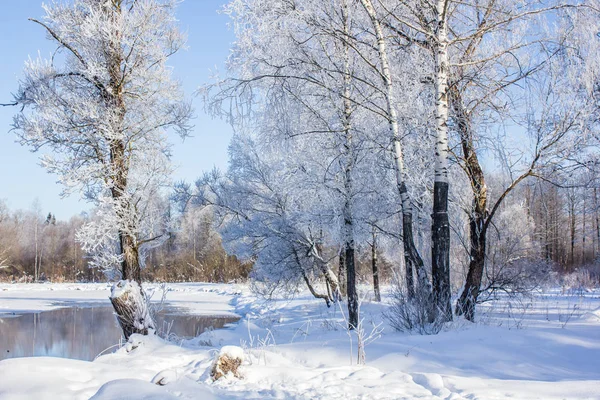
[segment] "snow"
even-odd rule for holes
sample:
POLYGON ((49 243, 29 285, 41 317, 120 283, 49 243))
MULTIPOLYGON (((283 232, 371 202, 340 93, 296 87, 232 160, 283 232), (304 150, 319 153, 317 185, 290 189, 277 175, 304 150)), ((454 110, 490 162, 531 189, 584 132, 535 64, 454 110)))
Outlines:
POLYGON ((579 317, 584 321, 600 323, 600 308, 595 309, 586 313, 583 316, 579 317))
MULTIPOLYGON (((564 295, 557 291, 550 291, 518 304, 500 300, 481 308, 479 323, 473 324, 460 319, 448 325, 440 334, 431 336, 412 335, 391 330, 381 315, 387 306, 366 300, 362 306, 362 317, 366 333, 383 321, 383 335, 366 347, 366 365, 356 365, 356 336, 352 335, 352 348, 339 307, 326 308, 322 300, 315 300, 307 293, 299 293, 293 300, 266 302, 253 296, 247 287, 240 285, 170 284, 167 301, 186 305, 191 312, 210 314, 221 312, 242 314, 242 320, 226 329, 210 331, 188 341, 169 343, 157 337, 134 335, 121 349, 90 362, 46 357, 11 359, 0 362, 0 399, 172 399, 267 399, 271 398, 316 399, 600 399, 600 292, 592 292, 581 295, 564 295), (219 353, 243 357, 242 380, 228 376, 213 382, 209 371, 219 353)), ((5 312, 53 308, 74 302, 108 302, 109 286, 96 284, 0 285, 0 303, 5 312)), ((158 285, 148 285, 151 290, 159 290, 158 285)))
POLYGON ((117 298, 122 296, 126 293, 138 293, 139 289, 139 286, 137 282, 128 280, 126 281, 122 280, 112 285, 111 289, 111 293, 110 298, 117 298))
POLYGON ((231 359, 238 359, 243 361, 245 358, 244 351, 245 350, 238 346, 227 345, 229 346, 224 346, 220 349, 219 356, 221 357, 226 356, 230 358, 231 359))
MULTIPOLYGON (((112 284, 101 283, 76 283, 12 284, 0 283, 0 319, 8 315, 50 310, 71 305, 75 302, 80 306, 99 304, 110 306, 108 299, 111 294, 112 284)), ((169 285, 167 297, 170 305, 180 308, 184 308, 195 314, 204 315, 236 315, 233 311, 233 307, 228 304, 229 298, 224 298, 222 294, 229 293, 234 294, 237 288, 224 285, 217 285, 201 283, 190 283, 186 284, 169 285)), ((160 301, 161 295, 161 284, 144 284, 143 287, 150 296, 153 301, 160 301)))

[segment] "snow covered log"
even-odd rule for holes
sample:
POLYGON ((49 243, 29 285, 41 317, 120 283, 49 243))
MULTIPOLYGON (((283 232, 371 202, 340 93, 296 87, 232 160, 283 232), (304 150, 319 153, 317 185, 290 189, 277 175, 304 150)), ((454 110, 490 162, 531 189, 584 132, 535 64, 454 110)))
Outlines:
POLYGON ((234 377, 238 378, 242 377, 238 369, 244 361, 244 350, 237 346, 223 346, 221 349, 213 365, 211 372, 211 376, 215 381, 231 373, 234 377))
POLYGON ((153 333, 155 330, 155 324, 149 309, 146 297, 138 283, 134 281, 122 280, 113 285, 111 292, 110 299, 115 311, 119 324, 122 329, 125 339, 128 340, 131 335, 135 333, 146 335, 153 333))

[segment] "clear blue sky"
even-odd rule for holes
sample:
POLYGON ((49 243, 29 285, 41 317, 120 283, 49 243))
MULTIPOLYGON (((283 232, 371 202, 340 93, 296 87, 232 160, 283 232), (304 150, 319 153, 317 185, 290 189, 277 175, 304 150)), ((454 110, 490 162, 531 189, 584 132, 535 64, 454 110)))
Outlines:
MULTIPOLYGON (((0 107, 0 199, 4 199, 12 210, 30 208, 36 197, 40 201, 43 213, 52 212, 60 219, 67 219, 73 215, 90 208, 89 204, 79 200, 75 194, 63 200, 59 195, 61 188, 55 175, 48 174, 39 164, 39 153, 33 153, 15 142, 15 135, 10 131, 13 115, 18 110, 14 107, 0 107)), ((234 37, 233 32, 227 27, 228 17, 217 13, 226 0, 187 0, 180 4, 177 13, 181 28, 188 33, 188 49, 174 56, 170 62, 176 78, 180 80, 187 95, 191 97, 195 90, 210 79, 211 71, 224 69, 224 64, 234 37)), ((26 20, 31 17, 42 17, 41 0, 20 0, 4 3, 0 17, 0 103, 12 101, 12 92, 16 91, 24 62, 29 56, 35 58, 39 52, 45 58, 55 47, 46 37, 42 27, 26 20)), ((196 111, 194 136, 182 143, 179 138, 173 137, 173 163, 177 167, 174 179, 192 181, 204 171, 216 166, 223 169, 227 164, 227 150, 232 130, 225 122, 213 119, 203 113, 201 99, 193 98, 196 111)))

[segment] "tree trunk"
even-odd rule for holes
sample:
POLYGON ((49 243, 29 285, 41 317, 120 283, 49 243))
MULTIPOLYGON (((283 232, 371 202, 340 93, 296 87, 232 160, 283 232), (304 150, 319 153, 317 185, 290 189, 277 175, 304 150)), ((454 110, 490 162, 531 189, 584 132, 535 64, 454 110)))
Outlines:
MULTIPOLYGON (((317 268, 323 275, 331 291, 331 301, 337 301, 340 296, 340 285, 338 280, 335 274, 331 269, 326 261, 322 258, 321 253, 321 246, 317 244, 309 250, 312 252, 312 259, 316 264, 317 268)), ((300 259, 298 258, 296 250, 294 250, 297 260, 298 265, 301 266, 300 259)))
POLYGON ((575 196, 573 192, 573 195, 569 197, 570 205, 569 209, 570 219, 570 266, 572 271, 575 263, 574 256, 575 234, 576 221, 575 216, 575 196))
POLYGON ((581 264, 585 265, 586 263, 586 196, 585 189, 583 189, 583 200, 582 221, 582 255, 581 264))
POLYGON ((381 298, 379 280, 379 276, 377 260, 377 252, 376 237, 376 233, 373 228, 372 239, 372 244, 371 248, 372 252, 372 261, 373 283, 374 293, 375 297, 375 301, 380 302, 381 298))
POLYGON ((311 283, 307 275, 302 267, 298 253, 296 249, 292 249, 297 265, 301 272, 303 278, 308 288, 311 293, 315 298, 319 298, 325 300, 327 307, 331 306, 332 299, 332 295, 329 289, 330 287, 326 279, 326 285, 328 289, 327 295, 321 294, 317 292, 311 283))
POLYGON ((132 334, 138 334, 147 335, 155 330, 155 325, 149 309, 147 298, 141 288, 136 281, 126 280, 121 280, 113 285, 110 298, 112 304, 117 316, 117 320, 122 329, 125 340, 128 340, 132 334))
POLYGON ((456 304, 456 315, 464 314, 466 319, 474 321, 476 305, 485 266, 486 248, 486 230, 487 188, 483 171, 479 163, 474 144, 470 120, 463 106, 461 94, 455 85, 450 99, 460 137, 466 171, 471 184, 472 196, 472 209, 469 216, 470 258, 468 271, 463 291, 456 304))
MULTIPOLYGON (((549 217, 547 209, 545 208, 544 212, 545 230, 545 257, 546 261, 550 262, 552 260, 551 255, 551 246, 549 234, 549 225, 548 221, 549 217)), ((544 202, 543 197, 542 195, 542 202, 544 202)))
POLYGON ((349 329, 354 329, 358 327, 358 317, 359 309, 358 296, 356 288, 356 277, 354 251, 353 243, 348 243, 345 251, 345 255, 347 271, 347 296, 349 316, 349 329))
POLYGON ((449 254, 450 240, 449 223, 447 209, 448 183, 439 181, 434 183, 434 203, 432 219, 432 278, 434 298, 438 313, 442 321, 452 321, 450 277, 449 254))
MULTIPOLYGON (((102 94, 108 109, 112 111, 111 117, 113 128, 113 135, 108 139, 110 155, 110 166, 113 172, 111 178, 111 194, 116 208, 116 212, 121 224, 118 228, 119 243, 122 256, 121 268, 122 280, 113 286, 111 300, 124 335, 127 340, 132 333, 149 334, 154 328, 154 323, 148 309, 147 299, 141 287, 141 269, 137 239, 129 232, 135 232, 135 226, 127 226, 135 223, 135 218, 131 218, 132 206, 127 192, 128 184, 129 161, 126 151, 127 145, 117 133, 123 133, 126 109, 123 91, 124 80, 122 74, 123 53, 121 39, 121 32, 115 32, 114 38, 106 46, 106 58, 108 65, 109 77, 108 90, 102 94)), ((117 18, 121 13, 121 1, 101 4, 102 11, 112 18, 117 18)))
POLYGON ((345 248, 343 245, 339 253, 338 276, 338 280, 340 287, 340 294, 343 296, 347 295, 346 294, 346 271, 345 252, 345 248))
POLYGON ((136 282, 141 286, 141 267, 139 261, 139 251, 134 238, 121 232, 120 234, 121 246, 123 254, 122 269, 122 278, 125 280, 131 280, 136 282))
POLYGON ((486 242, 486 238, 485 219, 482 214, 475 212, 470 216, 470 259, 468 272, 463 291, 456 304, 456 314, 460 315, 464 314, 465 318, 470 321, 474 321, 476 304, 480 289, 485 264, 486 242))
POLYGON ((596 218, 596 242, 598 247, 596 248, 600 249, 600 219, 598 216, 598 197, 597 190, 598 189, 594 188, 594 214, 596 218))
POLYGON ((411 298, 415 298, 415 291, 413 273, 413 267, 417 274, 419 291, 426 298, 430 298, 431 286, 422 259, 415 246, 413 232, 412 207, 406 185, 405 173, 402 148, 400 138, 397 113, 395 107, 394 89, 387 54, 385 38, 371 0, 360 0, 369 16, 376 35, 378 51, 382 69, 381 73, 386 89, 385 93, 388 118, 388 126, 393 144, 393 154, 397 188, 400 196, 403 216, 403 243, 406 273, 407 295, 411 298))
MULTIPOLYGON (((344 239, 347 285, 347 295, 349 318, 349 329, 355 329, 358 325, 358 296, 356 288, 355 250, 353 225, 352 202, 353 187, 352 176, 352 172, 354 164, 353 144, 351 120, 352 109, 351 98, 351 86, 350 63, 349 48, 348 44, 344 42, 344 69, 343 124, 345 140, 344 145, 345 166, 344 173, 344 189, 345 201, 343 210, 344 226, 344 239)), ((347 7, 347 3, 344 1, 342 10, 344 22, 344 32, 348 38, 350 33, 349 26, 349 20, 347 7)))
POLYGON ((434 193, 432 221, 432 280, 435 303, 441 319, 448 321, 452 319, 449 257, 450 245, 450 233, 448 213, 448 193, 449 187, 448 172, 448 69, 446 4, 446 0, 438 0, 436 7, 436 18, 434 32, 436 38, 433 42, 435 66, 435 109, 436 133, 434 193))
MULTIPOLYGON (((423 262, 414 244, 413 229, 412 212, 403 212, 403 248, 405 260, 405 276, 407 295, 409 299, 413 299, 415 296, 415 291, 414 270, 417 274, 418 285, 417 288, 421 291, 425 289, 431 292, 429 279, 425 271, 423 262)), ((404 195, 406 192, 406 186, 402 183, 400 191, 404 195)))

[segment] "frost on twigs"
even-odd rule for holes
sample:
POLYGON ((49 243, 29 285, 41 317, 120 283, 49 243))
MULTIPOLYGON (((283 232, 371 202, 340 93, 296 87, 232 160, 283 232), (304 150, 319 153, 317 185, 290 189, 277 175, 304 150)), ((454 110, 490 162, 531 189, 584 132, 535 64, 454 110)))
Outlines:
POLYGON ((136 281, 122 280, 113 285, 111 292, 110 299, 116 313, 117 319, 123 331, 124 336, 127 341, 133 333, 145 335, 152 334, 155 330, 155 325, 149 309, 147 298, 136 281))
POLYGON ((211 376, 215 381, 224 376, 229 376, 231 375, 237 378, 243 378, 239 371, 239 368, 242 364, 244 360, 244 351, 241 347, 235 346, 224 346, 220 351, 212 366, 211 376))

